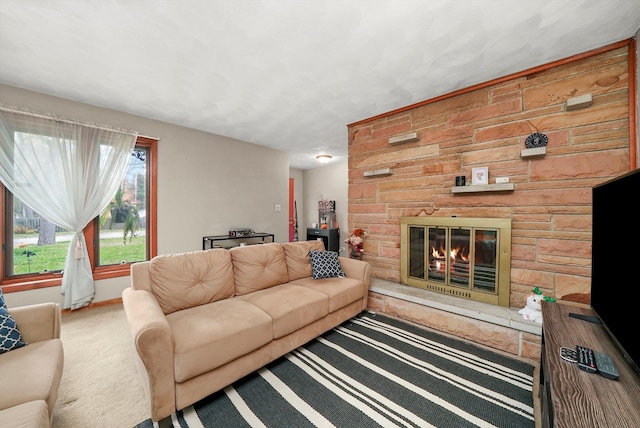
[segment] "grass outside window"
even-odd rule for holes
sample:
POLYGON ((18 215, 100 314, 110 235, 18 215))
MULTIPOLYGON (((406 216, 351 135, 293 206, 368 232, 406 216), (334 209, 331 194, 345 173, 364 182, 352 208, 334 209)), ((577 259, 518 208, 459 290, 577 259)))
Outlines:
MULTIPOLYGON (((36 272, 55 271, 62 271, 64 267, 70 241, 66 240, 52 245, 23 244, 14 248, 14 274, 18 275, 36 272)), ((145 236, 135 236, 124 246, 122 237, 102 238, 100 252, 103 265, 112 265, 124 262, 129 263, 146 260, 145 236)), ((28 234, 20 237, 29 238, 28 234)), ((37 234, 33 235, 37 238, 37 234)))

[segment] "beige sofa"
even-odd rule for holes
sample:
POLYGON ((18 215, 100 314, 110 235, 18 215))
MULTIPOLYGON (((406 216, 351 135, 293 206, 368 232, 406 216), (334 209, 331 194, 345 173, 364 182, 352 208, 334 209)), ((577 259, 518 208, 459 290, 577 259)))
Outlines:
POLYGON ((63 371, 64 353, 60 338, 61 312, 59 304, 53 303, 38 304, 8 309, 8 313, 14 318, 23 340, 28 345, 0 354, 0 377, 2 384, 0 388, 0 427, 24 428, 29 427, 51 427, 54 408, 63 371))
POLYGON ((340 265, 346 277, 313 279, 309 251, 324 251, 324 245, 319 240, 287 243, 272 243, 158 256, 150 261, 133 264, 131 268, 131 286, 123 291, 123 304, 133 337, 139 370, 150 406, 151 420, 158 421, 221 389, 365 310, 371 270, 368 262, 340 257, 340 265))

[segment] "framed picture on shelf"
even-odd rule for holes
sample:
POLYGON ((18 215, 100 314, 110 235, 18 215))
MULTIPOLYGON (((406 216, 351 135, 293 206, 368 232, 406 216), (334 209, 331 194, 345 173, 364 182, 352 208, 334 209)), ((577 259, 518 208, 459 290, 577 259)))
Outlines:
POLYGON ((472 185, 484 185, 488 184, 488 167, 478 167, 472 169, 472 185))

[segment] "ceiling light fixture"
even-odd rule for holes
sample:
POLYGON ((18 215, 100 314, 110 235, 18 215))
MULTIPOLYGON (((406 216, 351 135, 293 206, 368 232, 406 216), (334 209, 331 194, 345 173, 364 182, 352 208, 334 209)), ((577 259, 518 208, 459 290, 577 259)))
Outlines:
POLYGON ((332 158, 332 156, 331 155, 323 154, 324 155, 320 155, 316 156, 316 159, 321 163, 325 164, 329 162, 332 158))

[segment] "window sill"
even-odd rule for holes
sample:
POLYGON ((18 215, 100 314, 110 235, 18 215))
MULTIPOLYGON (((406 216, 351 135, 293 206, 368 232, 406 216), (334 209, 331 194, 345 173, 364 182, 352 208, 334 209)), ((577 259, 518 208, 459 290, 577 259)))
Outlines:
MULTIPOLYGON (((3 293, 8 294, 8 293, 25 291, 50 287, 60 286, 62 282, 62 274, 57 274, 55 275, 49 275, 47 278, 39 279, 33 277, 22 279, 10 279, 5 281, 0 284, 3 293)), ((130 264, 126 264, 122 265, 96 268, 93 274, 94 281, 118 277, 129 276, 130 274, 130 264)))
POLYGON ((44 279, 36 279, 32 278, 21 280, 10 280, 6 281, 1 284, 3 293, 6 294, 43 288, 58 286, 60 286, 62 281, 62 275, 58 275, 55 277, 51 277, 44 279))
POLYGON ((97 267, 94 271, 93 276, 94 280, 99 280, 112 278, 116 277, 129 276, 130 274, 130 268, 131 263, 126 264, 104 267, 97 267))

